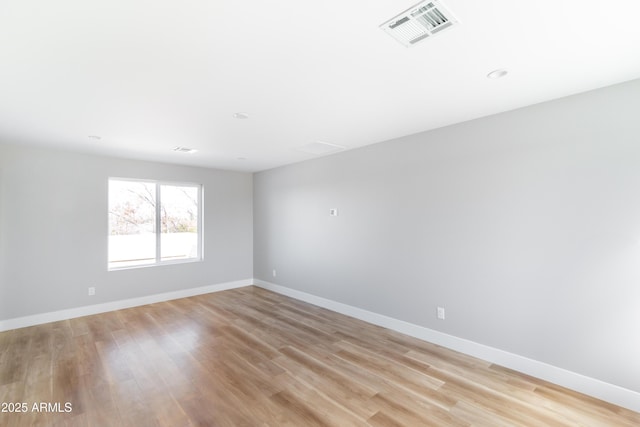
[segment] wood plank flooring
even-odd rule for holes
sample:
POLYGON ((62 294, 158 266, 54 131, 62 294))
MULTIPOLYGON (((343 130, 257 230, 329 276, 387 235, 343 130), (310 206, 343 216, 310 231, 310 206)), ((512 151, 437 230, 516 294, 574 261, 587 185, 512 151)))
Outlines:
POLYGON ((254 287, 243 288, 15 330, 0 333, 0 402, 28 404, 26 413, 0 413, 0 426, 341 426, 640 426, 639 414, 444 348, 254 287), (33 411, 42 402, 52 404, 43 411, 33 411), (67 402, 71 405, 70 412, 65 412, 67 402))

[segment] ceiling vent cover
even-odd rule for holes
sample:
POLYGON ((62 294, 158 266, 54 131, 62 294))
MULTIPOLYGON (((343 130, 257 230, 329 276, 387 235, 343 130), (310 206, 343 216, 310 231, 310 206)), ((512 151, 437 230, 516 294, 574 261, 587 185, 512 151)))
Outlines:
POLYGON ((191 154, 197 152, 198 150, 191 148, 190 148, 178 146, 174 148, 173 147, 173 151, 182 153, 186 153, 191 154))
POLYGON ((444 30, 451 28, 458 22, 453 16, 439 1, 431 0, 423 0, 423 1, 379 26, 384 31, 393 37, 405 46, 410 47, 419 42, 437 34, 444 30))
POLYGON ((346 148, 339 145, 319 141, 310 143, 296 149, 309 154, 317 155, 321 155, 328 154, 343 150, 346 148))

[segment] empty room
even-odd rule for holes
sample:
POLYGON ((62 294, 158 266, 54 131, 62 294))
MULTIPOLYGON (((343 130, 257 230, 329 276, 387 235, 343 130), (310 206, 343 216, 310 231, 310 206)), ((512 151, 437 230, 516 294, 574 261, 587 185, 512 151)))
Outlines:
POLYGON ((0 4, 0 426, 640 426, 640 72, 640 3, 631 0, 514 2, 460 0, 319 2, 81 0, 3 0, 0 4))

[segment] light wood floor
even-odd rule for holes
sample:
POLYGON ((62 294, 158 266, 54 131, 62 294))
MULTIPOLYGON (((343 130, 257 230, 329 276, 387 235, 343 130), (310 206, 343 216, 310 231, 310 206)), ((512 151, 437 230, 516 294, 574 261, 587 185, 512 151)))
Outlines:
POLYGON ((0 402, 27 402, 28 413, 0 413, 0 426, 54 425, 85 426, 298 426, 476 426, 640 426, 640 415, 516 372, 258 288, 249 287, 0 333, 0 402), (71 412, 31 412, 33 404, 38 402, 72 404, 71 412))

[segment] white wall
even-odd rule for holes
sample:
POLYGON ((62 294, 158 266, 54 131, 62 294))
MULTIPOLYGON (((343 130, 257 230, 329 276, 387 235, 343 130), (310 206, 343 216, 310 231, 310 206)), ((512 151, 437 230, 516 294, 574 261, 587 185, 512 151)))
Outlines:
POLYGON ((246 279, 252 278, 252 178, 250 174, 102 157, 11 145, 0 145, 0 320, 49 312, 246 279), (204 187, 204 262, 114 271, 107 271, 107 181, 110 176, 202 183, 204 187), (95 286, 97 293, 92 298, 87 295, 88 286, 95 286))
POLYGON ((635 81, 326 157, 254 174, 254 277, 514 353, 632 390, 640 392, 640 191, 640 81, 635 81), (436 319, 436 306, 446 307, 446 321, 436 319), (329 217, 329 208, 339 208, 339 217, 329 217))

